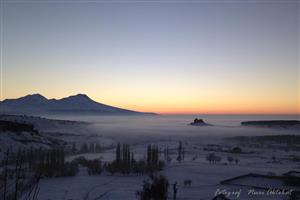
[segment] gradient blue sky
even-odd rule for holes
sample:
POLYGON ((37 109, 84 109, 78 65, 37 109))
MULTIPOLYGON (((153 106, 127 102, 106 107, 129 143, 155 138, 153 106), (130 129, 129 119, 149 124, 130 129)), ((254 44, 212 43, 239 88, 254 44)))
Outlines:
POLYGON ((124 1, 16 1, 1 1, 2 11, 2 95, 1 99, 18 97, 31 93, 40 93, 50 98, 59 98, 78 93, 85 93, 95 100, 116 106, 137 110, 164 113, 299 113, 299 1, 245 1, 124 1))

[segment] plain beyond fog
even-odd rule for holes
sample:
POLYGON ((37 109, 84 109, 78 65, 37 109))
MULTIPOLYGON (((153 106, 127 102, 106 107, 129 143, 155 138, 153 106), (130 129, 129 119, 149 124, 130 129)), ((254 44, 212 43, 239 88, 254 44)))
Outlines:
POLYGON ((87 115, 83 116, 69 115, 47 115, 46 118, 57 119, 80 121, 88 122, 90 123, 89 130, 97 134, 104 136, 108 136, 118 140, 131 143, 140 142, 164 140, 174 139, 175 135, 177 139, 190 137, 188 138, 192 139, 195 137, 203 137, 206 139, 214 139, 234 136, 259 135, 293 134, 297 134, 299 130, 273 129, 249 127, 241 127, 241 121, 260 120, 299 120, 299 115, 167 115, 145 116, 95 116, 87 115), (213 126, 201 127, 188 125, 196 118, 201 118, 207 123, 213 126))

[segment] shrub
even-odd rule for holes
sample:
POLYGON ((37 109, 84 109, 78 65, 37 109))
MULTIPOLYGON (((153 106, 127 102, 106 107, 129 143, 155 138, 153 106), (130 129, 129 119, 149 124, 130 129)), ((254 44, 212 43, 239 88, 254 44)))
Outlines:
POLYGON ((232 163, 234 160, 234 158, 230 156, 228 156, 227 159, 229 163, 232 163))
POLYGON ((97 174, 102 174, 100 173, 104 170, 102 168, 102 164, 100 160, 94 159, 96 160, 92 160, 88 161, 87 166, 88 170, 88 174, 90 175, 97 174))
POLYGON ((206 160, 208 160, 210 164, 213 163, 214 163, 215 155, 214 153, 211 153, 206 156, 206 160))
POLYGON ((105 167, 108 172, 112 175, 113 175, 118 171, 117 166, 117 165, 116 161, 114 161, 105 165, 107 166, 105 167))
POLYGON ((86 166, 88 163, 88 161, 85 157, 81 156, 76 158, 73 160, 73 161, 83 166, 86 166))
POLYGON ((74 176, 78 173, 79 169, 78 164, 75 162, 66 162, 64 165, 64 166, 61 172, 60 176, 74 176))
POLYGON ((169 185, 168 181, 164 176, 160 175, 161 176, 151 176, 150 179, 143 182, 143 186, 141 191, 137 191, 138 196, 139 195, 141 200, 151 200, 149 199, 158 200, 166 200, 168 197, 168 189, 169 185))
POLYGON ((237 154, 242 153, 242 149, 239 147, 234 147, 231 151, 231 153, 239 153, 237 154))

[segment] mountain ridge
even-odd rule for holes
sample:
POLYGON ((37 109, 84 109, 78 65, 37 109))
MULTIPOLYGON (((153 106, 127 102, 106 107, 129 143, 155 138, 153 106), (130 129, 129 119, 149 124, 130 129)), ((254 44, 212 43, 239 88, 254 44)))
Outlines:
POLYGON ((51 98, 53 99, 48 99, 42 95, 37 93, 38 94, 30 94, 19 98, 13 99, 6 99, 0 102, 0 113, 3 114, 47 114, 51 113, 60 114, 78 114, 82 113, 86 114, 113 115, 155 115, 155 113, 141 112, 120 108, 100 103, 95 101, 89 97, 85 94, 79 94, 73 95, 59 99, 51 98))

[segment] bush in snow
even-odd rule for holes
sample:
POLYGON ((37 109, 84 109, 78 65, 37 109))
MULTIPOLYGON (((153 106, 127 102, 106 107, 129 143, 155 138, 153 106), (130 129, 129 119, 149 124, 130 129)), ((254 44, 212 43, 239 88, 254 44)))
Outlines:
POLYGON ((166 200, 168 197, 168 189, 169 185, 168 181, 165 176, 159 175, 161 176, 150 176, 150 178, 149 180, 145 180, 142 187, 142 190, 136 192, 137 196, 139 199, 144 200, 152 200, 150 199, 157 200, 166 200))
POLYGON ((222 158, 221 157, 214 154, 215 153, 211 153, 206 156, 206 160, 208 160, 210 164, 213 164, 221 162, 222 158))
POLYGON ((240 158, 236 158, 235 161, 236 164, 238 164, 240 160, 238 159, 240 158))
POLYGON ((237 154, 242 153, 242 149, 239 147, 234 147, 231 151, 231 153, 239 153, 237 154))
POLYGON ((107 171, 112 175, 114 175, 118 170, 118 166, 116 161, 113 161, 113 162, 105 164, 105 166, 104 166, 107 171))
POLYGON ((228 156, 227 159, 230 164, 234 161, 234 158, 230 156, 228 156))
POLYGON ((87 164, 88 172, 89 175, 97 174, 101 174, 103 170, 101 161, 96 159, 92 160, 89 160, 87 164))

